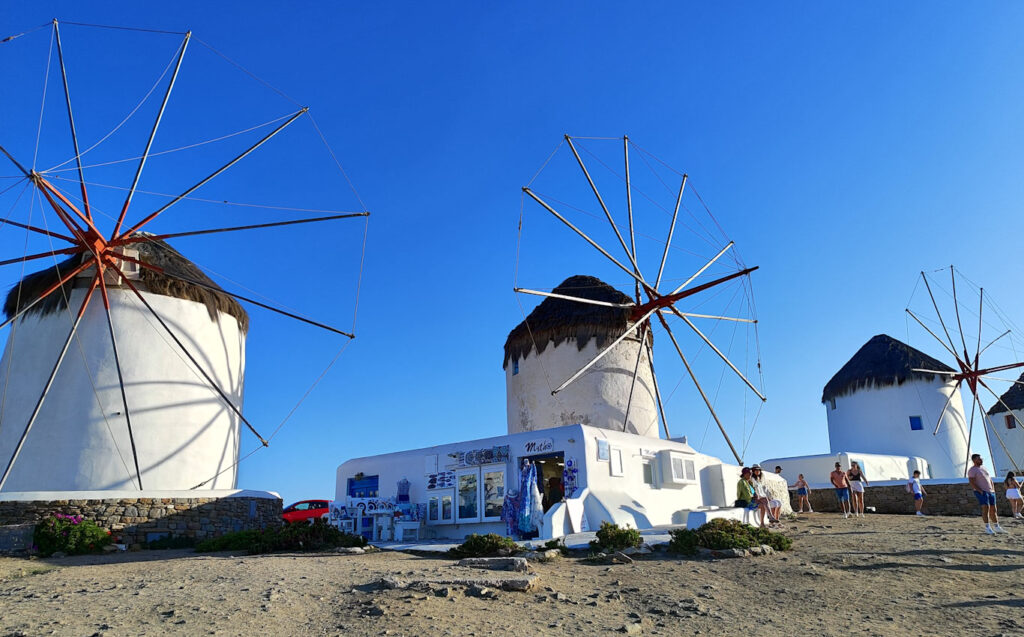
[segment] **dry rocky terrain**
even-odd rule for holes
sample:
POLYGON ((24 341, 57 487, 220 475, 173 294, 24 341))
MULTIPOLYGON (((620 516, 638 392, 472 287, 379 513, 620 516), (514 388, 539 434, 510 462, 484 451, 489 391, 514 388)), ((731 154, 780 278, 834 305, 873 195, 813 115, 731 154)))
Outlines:
POLYGON ((458 566, 445 556, 399 553, 262 555, 196 554, 190 551, 151 551, 43 560, 0 557, 0 635, 253 635, 513 635, 621 633, 625 634, 698 635, 1024 635, 1024 525, 1005 520, 1009 535, 984 536, 980 520, 974 518, 879 515, 847 520, 835 514, 814 514, 788 523, 783 531, 795 539, 792 552, 739 559, 684 559, 658 551, 623 565, 572 557, 529 565, 536 579, 529 592, 453 584, 453 579, 523 577, 522 573, 484 571, 458 566))

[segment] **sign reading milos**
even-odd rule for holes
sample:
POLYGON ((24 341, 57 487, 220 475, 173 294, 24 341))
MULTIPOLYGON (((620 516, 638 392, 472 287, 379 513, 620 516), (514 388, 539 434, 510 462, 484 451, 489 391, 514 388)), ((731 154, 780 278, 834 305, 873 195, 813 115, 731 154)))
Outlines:
POLYGON ((554 442, 552 438, 543 438, 539 439, 531 440, 524 443, 524 452, 527 454, 535 454, 551 452, 554 448, 554 442))

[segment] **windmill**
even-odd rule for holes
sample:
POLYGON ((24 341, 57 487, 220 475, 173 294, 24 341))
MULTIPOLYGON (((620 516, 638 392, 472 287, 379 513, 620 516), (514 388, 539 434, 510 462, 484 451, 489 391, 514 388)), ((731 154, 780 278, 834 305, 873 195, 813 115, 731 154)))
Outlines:
MULTIPOLYGON (((628 379, 621 406, 621 429, 625 431, 636 406, 637 389, 650 377, 657 413, 666 437, 671 437, 665 405, 685 377, 740 464, 743 457, 730 438, 716 398, 727 376, 737 381, 760 402, 764 402, 759 354, 752 370, 750 358, 734 363, 730 345, 715 344, 716 329, 725 324, 733 327, 730 343, 735 345, 737 328, 743 327, 748 352, 757 348, 757 323, 749 277, 758 267, 747 267, 684 173, 677 171, 627 138, 566 137, 523 190, 524 204, 520 220, 514 289, 517 294, 546 298, 539 308, 553 300, 612 313, 602 326, 619 325, 572 369, 563 373, 545 369, 550 384, 550 394, 555 399, 594 371, 626 341, 637 343, 632 360, 602 370, 606 384, 624 376, 628 379), (684 371, 669 395, 654 368, 652 341, 656 332, 671 345, 684 371), (601 281, 585 276, 571 278, 558 288, 520 283, 525 278, 541 280, 556 268, 578 268, 587 262, 587 275, 600 273, 605 280, 614 281, 627 292, 613 292, 601 281), (709 358, 722 367, 716 387, 701 382, 697 358, 704 365, 709 358), (676 333, 683 330, 692 344, 676 333)), ((521 334, 534 334, 537 329, 526 316, 521 334)))
MULTIPOLYGON (((219 178, 258 192, 289 183, 277 173, 265 174, 267 148, 306 122, 323 144, 322 155, 339 185, 348 180, 306 106, 251 126, 235 127, 185 145, 181 139, 244 117, 246 106, 258 114, 270 109, 269 100, 245 102, 235 111, 216 102, 188 117, 171 118, 178 91, 191 98, 240 92, 237 84, 204 77, 218 60, 220 71, 267 83, 189 33, 56 21, 2 40, 12 65, 28 52, 11 48, 48 32, 41 103, 32 120, 5 118, 33 131, 33 139, 0 139, 0 153, 11 170, 0 172, 0 193, 15 199, 0 221, 0 267, 20 266, 0 328, 8 328, 0 411, 0 489, 21 469, 21 489, 60 474, 56 483, 113 488, 107 468, 119 454, 127 476, 115 483, 150 489, 190 483, 215 484, 218 475, 229 473, 232 488, 239 458, 237 429, 242 423, 264 448, 274 434, 263 436, 241 409, 246 317, 240 302, 345 339, 341 350, 355 335, 255 294, 225 290, 167 242, 190 237, 251 236, 256 231, 369 218, 365 209, 348 211, 228 198, 221 189, 201 198, 219 178), (115 38, 174 38, 173 56, 151 88, 120 122, 89 146, 81 142, 82 123, 117 122, 113 97, 127 95, 124 78, 167 50, 159 43, 130 56, 117 50, 115 38), (209 220, 211 210, 245 210, 247 223, 150 232, 163 222, 209 220), (96 60, 79 59, 77 68, 88 70, 89 78, 76 80, 63 31, 71 25, 84 57, 97 51, 96 60), (210 461, 198 466, 188 458, 205 453, 194 442, 213 432, 218 446, 210 461), (183 68, 197 40, 208 58, 184 72, 183 68), (41 161, 58 153, 66 159, 45 169, 41 161), (291 213, 291 218, 263 220, 266 211, 291 213), (171 133, 159 151, 160 133, 170 118, 171 133), (163 162, 148 181, 142 178, 157 157, 163 162), (191 173, 187 188, 157 181, 176 181, 191 173), (59 124, 51 104, 59 96, 61 109, 59 124), (24 277, 25 269, 37 263, 45 269, 24 277), (144 136, 121 141, 136 127, 144 136), (247 162, 256 164, 253 171, 237 174, 247 162), (41 143, 59 133, 62 143, 41 143), (209 311, 205 325, 194 315, 209 311), (201 413, 208 421, 186 423, 201 413), (62 452, 53 445, 72 440, 62 452), (198 397, 197 387, 213 398, 198 397), (142 435, 158 437, 149 445, 142 435), (109 68, 105 79, 96 68, 109 68), (130 446, 131 464, 123 457, 130 446)), ((290 250, 259 255, 276 270, 296 263, 290 250)), ((305 147, 301 172, 315 176, 324 171, 310 157, 305 147)), ((357 261, 361 262, 361 238, 355 241, 357 261)), ((20 91, 8 102, 16 102, 30 91, 20 91)), ((336 199, 337 192, 310 199, 336 199)), ((218 253, 238 248, 222 243, 218 253)))
MULTIPOLYGON (((923 283, 928 303, 921 303, 925 308, 906 308, 906 314, 939 344, 954 359, 953 371, 928 369, 914 369, 913 371, 932 374, 945 378, 959 390, 965 383, 971 394, 971 405, 966 447, 968 456, 965 460, 965 472, 970 465, 970 443, 972 438, 975 414, 978 410, 985 420, 986 412, 981 399, 982 395, 989 395, 1008 412, 1018 427, 1024 427, 1018 415, 1006 405, 1002 396, 992 388, 993 381, 1015 384, 1022 384, 1019 380, 1001 378, 995 374, 1024 367, 1024 362, 1020 362, 1014 344, 1012 324, 995 304, 985 296, 984 289, 973 284, 960 273, 960 285, 969 284, 971 297, 976 291, 977 303, 961 301, 958 291, 958 271, 951 265, 948 269, 948 289, 944 287, 945 269, 926 274, 922 271, 919 283, 923 283), (992 365, 982 362, 982 356, 993 347, 1011 355, 1016 362, 992 365), (965 331, 964 316, 971 321, 965 331), (976 318, 977 334, 971 333, 976 318), (938 271, 944 273, 941 280, 937 275, 938 271), (937 297, 936 290, 942 293, 937 297)), ((990 450, 1000 449, 1017 472, 1023 465, 1014 457, 1018 455, 1000 434, 998 428, 985 426, 986 443, 990 450)), ((933 430, 933 435, 938 434, 946 409, 957 391, 951 391, 933 430)), ((913 306, 917 292, 916 287, 909 304, 913 306)))

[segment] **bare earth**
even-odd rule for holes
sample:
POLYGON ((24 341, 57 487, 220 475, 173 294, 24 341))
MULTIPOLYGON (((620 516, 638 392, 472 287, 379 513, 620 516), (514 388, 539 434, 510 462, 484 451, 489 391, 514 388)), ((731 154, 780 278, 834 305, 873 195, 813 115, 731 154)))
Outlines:
POLYGON ((387 552, 362 555, 296 554, 265 556, 200 555, 187 551, 162 551, 44 560, 0 558, 0 635, 317 634, 372 635, 522 635, 618 632, 635 634, 770 635, 952 635, 1024 635, 1024 524, 1004 520, 1009 535, 985 536, 979 519, 876 515, 847 521, 834 514, 815 514, 787 524, 785 531, 795 539, 793 551, 770 556, 715 560, 681 559, 659 551, 632 564, 611 565, 573 557, 530 566, 540 579, 530 592, 497 592, 493 598, 472 596, 462 587, 450 586, 447 598, 436 595, 446 586, 438 585, 418 590, 383 589, 376 585, 382 576, 423 579, 492 574, 454 566, 451 559, 387 552))

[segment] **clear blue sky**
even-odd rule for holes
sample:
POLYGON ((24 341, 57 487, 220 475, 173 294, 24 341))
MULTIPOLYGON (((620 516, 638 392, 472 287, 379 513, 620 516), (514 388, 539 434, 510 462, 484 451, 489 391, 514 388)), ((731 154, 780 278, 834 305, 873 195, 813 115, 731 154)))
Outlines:
MULTIPOLYGON (((1015 238, 1024 234, 1021 119, 1024 9, 944 3, 842 7, 808 3, 786 5, 666 3, 402 3, 390 5, 180 2, 166 8, 146 3, 9 3, 0 21, 5 36, 52 19, 188 30, 311 109, 372 214, 356 339, 271 445, 240 465, 240 486, 280 491, 285 500, 333 495, 336 465, 351 457, 505 433, 505 405, 501 344, 522 317, 512 286, 521 190, 564 134, 630 137, 690 177, 748 264, 761 267, 754 277, 768 400, 749 444, 748 459, 827 451, 825 414, 819 400, 824 383, 874 333, 908 339, 905 308, 921 271, 955 265, 996 299, 1010 317, 1022 315, 1015 238)), ((352 322, 351 286, 362 229, 358 222, 319 231, 284 231, 264 237, 193 239, 175 244, 197 262, 291 307, 346 328, 352 322), (282 244, 292 249, 290 262, 278 264, 266 256, 282 244)), ((268 318, 254 320, 248 355, 247 413, 261 430, 272 431, 342 343, 268 318)), ((181 109, 166 129, 188 143, 283 115, 295 107, 195 46, 182 71, 181 109)), ((205 192, 210 197, 358 210, 354 196, 328 171, 310 126, 205 192), (263 170, 277 179, 245 180, 263 170)), ((80 112, 116 102, 116 113, 84 119, 79 129, 90 140, 109 128, 147 90, 173 54, 175 36, 130 37, 83 35, 82 54, 94 55, 109 44, 151 52, 103 58, 123 76, 124 91, 89 95, 80 112)), ((4 85, 30 87, 4 107, 0 136, 31 144, 38 115, 38 88, 48 40, 45 30, 0 46, 4 85)), ((271 213, 184 207, 164 230, 282 218, 271 213)), ((164 193, 202 176, 195 162, 168 158, 144 184, 164 193)), ((699 403, 673 402, 674 433, 699 437, 707 421, 699 403)), ((728 457, 721 440, 709 434, 703 452, 728 457)), ((911 331, 910 342, 940 357, 920 331, 911 331)), ((129 134, 125 138, 141 146, 148 122, 129 134)), ((98 67, 79 70, 76 78, 103 79, 98 67)), ((548 288, 574 272, 551 269, 548 288)), ((5 255, 16 241, 6 231, 0 237, 5 255)))

